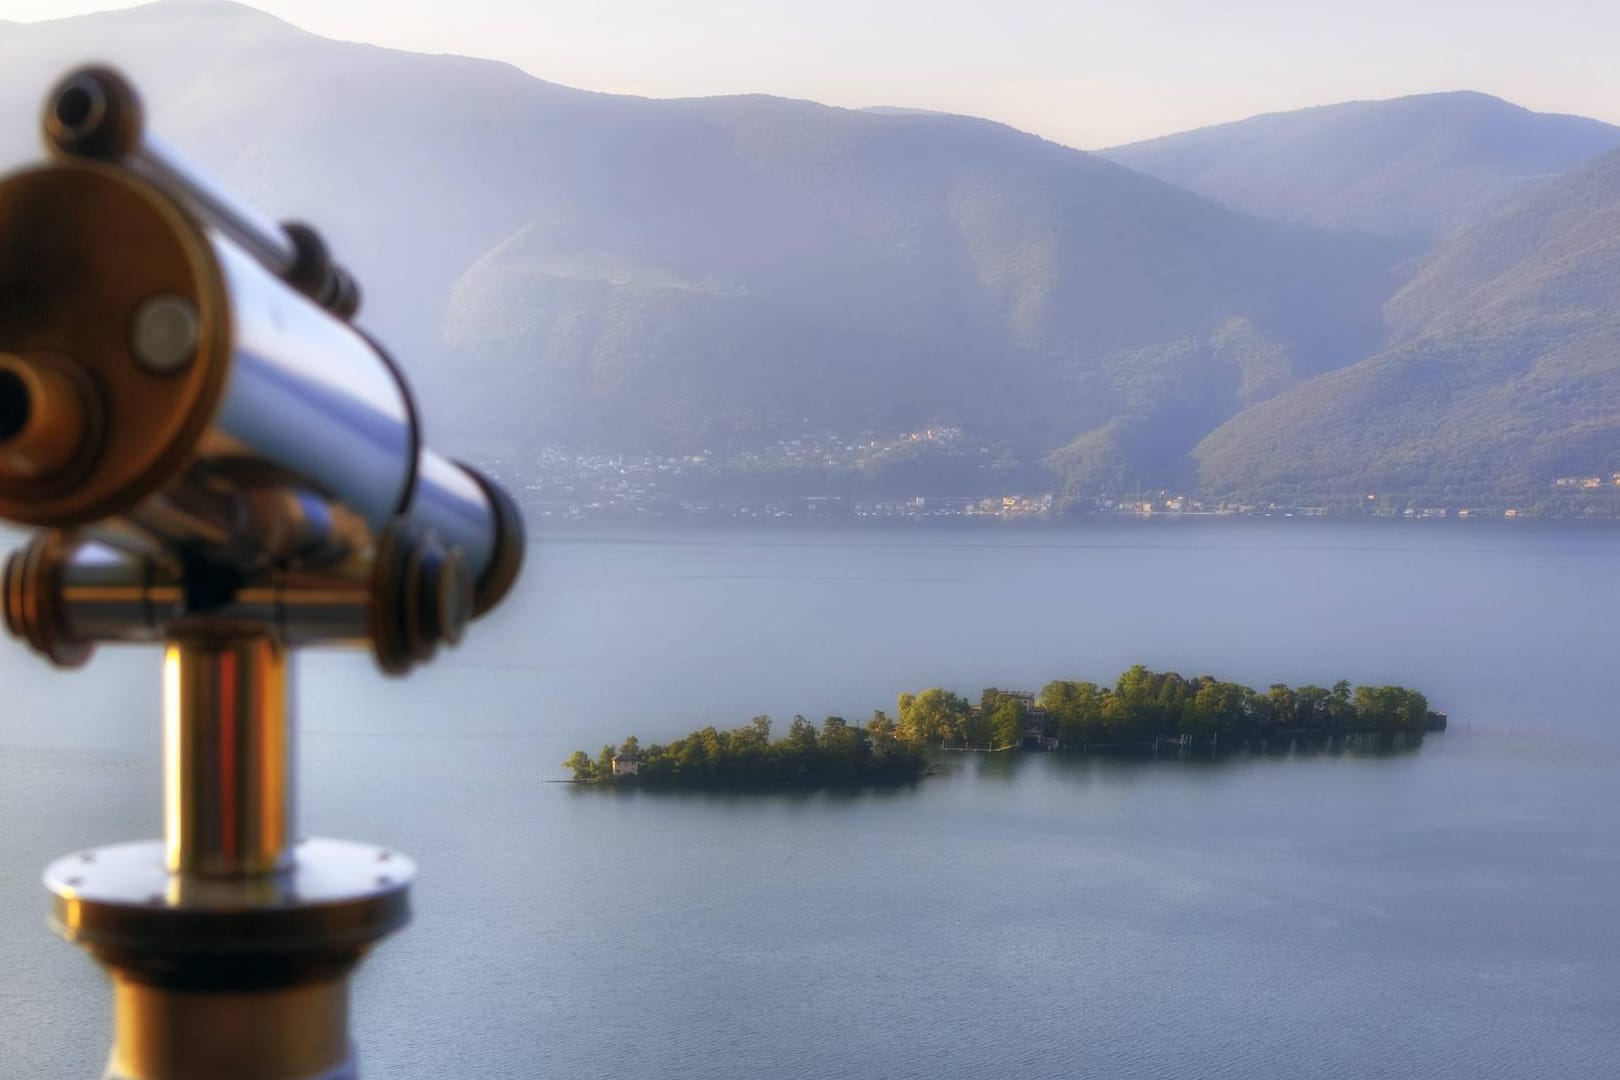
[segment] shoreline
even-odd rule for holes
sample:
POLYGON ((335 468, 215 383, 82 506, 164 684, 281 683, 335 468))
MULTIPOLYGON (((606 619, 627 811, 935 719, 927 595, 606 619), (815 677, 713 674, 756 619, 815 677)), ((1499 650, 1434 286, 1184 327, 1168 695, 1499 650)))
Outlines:
MULTIPOLYGON (((1144 743, 1093 748, 1066 748, 1048 751, 1030 751, 1017 746, 994 748, 929 747, 930 759, 947 754, 977 754, 1009 760, 1032 758, 1116 763, 1132 766, 1211 766, 1304 755, 1309 757, 1390 758, 1421 752, 1428 735, 1445 733, 1443 728, 1439 732, 1389 734, 1369 732, 1334 735, 1303 735, 1246 741, 1230 748, 1184 747, 1178 752, 1144 743)), ((598 779, 552 778, 542 782, 585 789, 658 794, 732 794, 736 795, 809 794, 820 792, 890 791, 914 787, 931 778, 949 777, 960 768, 953 763, 931 761, 925 771, 913 776, 754 784, 705 781, 674 781, 667 779, 649 782, 635 776, 598 779)))
POLYGON ((1519 533, 1620 530, 1620 517, 1418 518, 1366 515, 1327 516, 1247 515, 1200 513, 1140 515, 1098 513, 1051 518, 866 518, 844 517, 757 518, 703 517, 627 517, 607 516, 577 519, 542 518, 534 520, 530 537, 589 537, 593 534, 622 535, 757 533, 776 534, 892 533, 1046 535, 1097 533, 1114 530, 1238 529, 1271 526, 1301 529, 1362 528, 1372 531, 1412 530, 1434 535, 1448 531, 1519 533))

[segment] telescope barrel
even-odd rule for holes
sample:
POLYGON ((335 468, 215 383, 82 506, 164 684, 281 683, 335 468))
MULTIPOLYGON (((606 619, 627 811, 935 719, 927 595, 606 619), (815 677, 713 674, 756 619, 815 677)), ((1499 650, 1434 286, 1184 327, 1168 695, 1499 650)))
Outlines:
POLYGON ((410 388, 389 356, 364 333, 292 288, 228 235, 205 224, 146 177, 98 161, 76 159, 15 175, 0 183, 0 294, 15 300, 0 306, 0 515, 23 524, 80 529, 142 555, 194 554, 249 575, 274 565, 333 566, 375 549, 385 529, 397 521, 434 535, 474 581, 474 616, 498 603, 516 575, 524 547, 520 514, 495 483, 427 448, 410 388))

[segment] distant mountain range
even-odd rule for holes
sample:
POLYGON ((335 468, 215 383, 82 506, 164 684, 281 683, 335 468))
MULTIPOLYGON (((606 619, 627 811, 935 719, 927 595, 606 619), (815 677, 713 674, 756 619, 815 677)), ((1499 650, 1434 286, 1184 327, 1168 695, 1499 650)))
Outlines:
POLYGON ((1195 452, 1204 485, 1215 491, 1443 493, 1457 498, 1505 495, 1535 498, 1557 477, 1596 476, 1605 481, 1620 468, 1620 152, 1614 152, 1537 190, 1443 244, 1389 304, 1390 345, 1371 358, 1285 393, 1235 418, 1203 440, 1195 452))
POLYGON ((1420 250, 1502 208, 1506 203, 1620 145, 1620 128, 1582 117, 1535 113, 1483 93, 1455 92, 1419 95, 1387 101, 1360 101, 1260 116, 1102 151, 1106 158, 1250 213, 1331 229, 1364 231, 1399 239, 1420 250))
POLYGON ((1620 467, 1620 434, 1593 398, 1608 387, 1620 276, 1613 263, 1620 129, 1579 118, 1537 115, 1479 94, 1454 94, 1303 110, 1087 155, 984 120, 903 110, 845 110, 763 96, 657 101, 559 88, 495 62, 409 54, 319 39, 251 9, 212 0, 172 0, 143 8, 26 26, 0 24, 0 159, 18 163, 35 154, 38 99, 59 70, 93 56, 123 65, 147 94, 159 130, 269 213, 318 222, 367 288, 363 321, 391 343, 420 386, 436 438, 516 464, 545 445, 656 453, 731 452, 814 431, 882 436, 946 425, 1051 470, 1050 484, 1075 495, 1171 484, 1241 497, 1338 495, 1378 482, 1419 493, 1530 491, 1567 471, 1620 467))

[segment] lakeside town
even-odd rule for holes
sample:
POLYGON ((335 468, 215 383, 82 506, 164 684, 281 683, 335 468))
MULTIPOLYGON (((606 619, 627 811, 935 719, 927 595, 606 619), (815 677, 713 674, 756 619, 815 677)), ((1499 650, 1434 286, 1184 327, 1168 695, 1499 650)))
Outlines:
POLYGON ((511 479, 527 509, 542 520, 560 523, 600 520, 862 520, 885 521, 1009 520, 1037 522, 1086 515, 1138 517, 1368 517, 1414 519, 1620 518, 1620 472, 1558 477, 1546 491, 1507 502, 1482 496, 1468 501, 1373 493, 1348 498, 1246 501, 1216 499, 1168 488, 1073 496, 1048 489, 1052 479, 1038 467, 1022 463, 1005 445, 974 439, 957 428, 932 428, 885 438, 869 434, 853 440, 829 434, 807 435, 728 454, 705 449, 689 455, 603 453, 548 446, 533 454, 504 453, 490 463, 511 479))

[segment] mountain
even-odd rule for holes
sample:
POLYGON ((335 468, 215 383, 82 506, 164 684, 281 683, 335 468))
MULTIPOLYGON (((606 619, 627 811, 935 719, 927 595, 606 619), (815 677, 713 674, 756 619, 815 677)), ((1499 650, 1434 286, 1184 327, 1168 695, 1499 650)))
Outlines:
POLYGON ((1205 438, 1195 452, 1203 485, 1216 492, 1309 493, 1312 497, 1368 493, 1545 495, 1559 476, 1607 476, 1620 470, 1620 152, 1612 152, 1567 177, 1545 185, 1441 247, 1388 305, 1393 344, 1370 359, 1299 386, 1242 414, 1205 438))
POLYGON ((943 424, 1010 439, 1035 452, 1051 449, 1132 409, 1159 435, 1180 424, 1154 414, 1164 390, 1199 383, 1204 430, 1254 398, 1355 358, 1356 345, 1377 338, 1378 303, 1386 289, 1381 251, 1247 219, 1108 163, 984 121, 947 117, 888 117, 765 98, 692 102, 652 118, 645 136, 594 148, 597 174, 470 268, 453 291, 446 340, 459 357, 499 357, 537 410, 537 423, 571 438, 681 446, 753 439, 805 429, 901 431, 943 424), (1270 349, 1263 372, 1207 347, 1214 335, 1236 332, 1270 349))
POLYGON ((1105 160, 988 122, 953 116, 859 111, 759 96, 661 101, 584 92, 542 82, 502 64, 324 41, 238 4, 173 0, 148 7, 0 30, 0 153, 13 162, 31 155, 42 90, 62 68, 93 56, 123 65, 146 93, 157 130, 266 212, 318 223, 367 290, 363 319, 388 341, 419 385, 428 417, 458 445, 522 456, 547 443, 662 452, 747 446, 808 431, 899 433, 944 424, 1011 446, 1028 462, 1049 454, 1073 490, 1182 475, 1195 442, 1244 408, 1371 353, 1383 340, 1381 306, 1393 287, 1388 244, 1256 219, 1105 160))
POLYGON ((1582 117, 1536 113, 1482 93, 1454 92, 1405 97, 1386 101, 1360 101, 1265 115, 1106 150, 1104 157, 1231 206, 1261 215, 1333 229, 1363 230, 1403 240, 1416 250, 1481 219, 1527 191, 1620 146, 1620 128, 1582 117))

